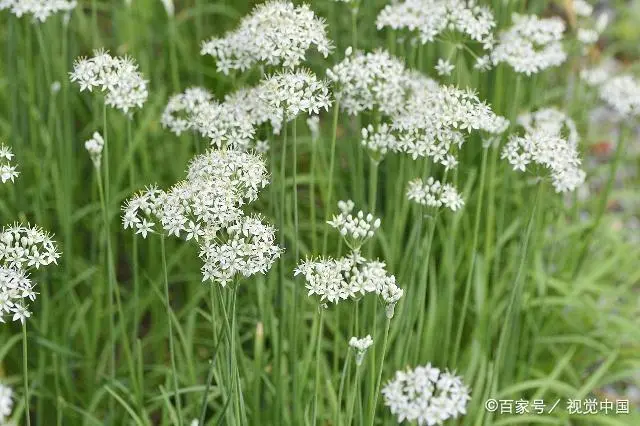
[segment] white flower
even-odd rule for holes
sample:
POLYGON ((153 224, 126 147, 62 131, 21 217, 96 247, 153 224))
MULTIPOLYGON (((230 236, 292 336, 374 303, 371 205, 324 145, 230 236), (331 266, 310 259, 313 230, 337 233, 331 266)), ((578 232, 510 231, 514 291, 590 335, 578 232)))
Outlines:
POLYGON ((406 71, 403 63, 382 49, 371 53, 358 52, 354 55, 348 55, 344 60, 326 72, 328 77, 333 83, 335 96, 340 102, 340 108, 352 115, 376 109, 385 114, 390 114, 395 112, 400 108, 405 96, 406 90, 404 86, 406 71))
POLYGON ((266 123, 270 124, 274 134, 279 134, 283 123, 283 111, 270 105, 265 98, 264 92, 265 88, 262 84, 257 86, 248 88, 242 88, 231 94, 225 96, 225 103, 231 111, 234 111, 237 115, 256 127, 266 123))
POLYGON ((461 377, 455 376, 447 371, 443 371, 429 364, 404 371, 397 371, 393 380, 387 383, 382 390, 385 405, 387 405, 400 423, 404 421, 414 422, 420 425, 440 425, 450 419, 466 414, 466 407, 470 398, 469 389, 462 381, 461 377))
POLYGON ((455 67, 448 59, 446 60, 441 59, 443 58, 439 58, 438 61, 437 65, 435 67, 436 70, 439 76, 449 76, 454 69, 455 67))
POLYGON ((15 165, 11 164, 11 159, 12 161, 14 155, 9 147, 5 145, 0 143, 0 182, 5 183, 8 181, 14 182, 15 179, 19 174, 15 165))
POLYGON ((275 228, 263 222, 263 218, 259 214, 242 218, 228 227, 225 232, 205 230, 204 241, 200 246, 200 256, 204 263, 202 267, 203 281, 208 280, 219 283, 224 287, 238 274, 248 277, 257 273, 266 273, 280 256, 283 250, 276 244, 275 228))
MULTIPOLYGON (((0 233, 0 322, 5 322, 5 317, 10 317, 14 321, 24 321, 31 316, 31 312, 27 309, 30 302, 34 301, 37 294, 34 289, 35 285, 30 279, 27 271, 32 268, 37 269, 56 262, 60 255, 51 236, 38 227, 26 226, 15 224, 8 227, 4 227, 0 233)), ((0 409, 0 420, 2 414, 0 409)))
POLYGON ((130 115, 131 110, 142 107, 148 96, 147 82, 140 73, 137 65, 131 57, 113 57, 105 50, 95 50, 93 58, 76 58, 73 71, 69 73, 71 81, 79 84, 81 91, 87 90, 91 91, 95 88, 99 88, 105 95, 105 104, 120 110, 125 114, 130 115))
POLYGON ((530 133, 526 133, 523 137, 512 135, 502 151, 501 158, 507 160, 515 170, 525 171, 530 163, 535 163, 549 169, 555 190, 559 193, 574 190, 584 182, 586 175, 580 167, 580 160, 576 144, 571 143, 558 134, 548 133, 542 130, 530 133))
POLYGON ((415 159, 419 157, 429 157, 435 162, 450 168, 455 166, 455 153, 465 142, 466 134, 479 130, 493 135, 497 135, 505 131, 509 123, 506 119, 495 114, 487 104, 480 101, 475 93, 470 90, 463 90, 450 86, 441 86, 415 91, 404 104, 401 110, 393 116, 393 127, 398 139, 397 149, 410 155, 415 159))
MULTIPOLYGON (((8 386, 4 385, 0 383, 0 424, 4 424, 7 420, 11 414, 13 407, 13 393, 12 389, 8 386)), ((1 314, 1 308, 0 311, 1 314)))
POLYGON ((213 97, 213 95, 205 89, 200 87, 189 87, 182 93, 171 96, 165 108, 161 118, 161 123, 163 127, 168 129, 178 136, 190 128, 190 123, 189 118, 197 113, 202 106, 208 104, 213 97))
POLYGON ((421 44, 433 42, 437 36, 446 30, 454 30, 466 35, 474 41, 482 43, 484 48, 489 48, 493 42, 493 30, 496 24, 493 14, 489 8, 477 5, 476 1, 454 0, 407 0, 403 2, 393 2, 385 7, 377 17, 376 23, 379 30, 385 27, 389 27, 394 30, 405 29, 418 32, 421 44))
POLYGON ((361 142, 363 146, 367 148, 373 161, 379 162, 384 155, 389 151, 396 151, 400 150, 398 138, 393 134, 392 129, 387 123, 383 123, 375 129, 371 124, 361 130, 362 140, 361 142))
POLYGON ((375 217, 371 214, 366 214, 360 210, 355 216, 351 214, 354 207, 353 201, 349 200, 347 201, 339 201, 338 206, 341 211, 340 214, 333 216, 332 220, 327 222, 329 225, 338 230, 345 239, 350 248, 357 249, 369 239, 373 237, 375 233, 380 226, 380 219, 375 217))
POLYGON ((551 67, 559 65, 565 61, 567 56, 563 49, 561 42, 565 28, 565 23, 558 17, 541 19, 534 15, 525 15, 513 14, 513 25, 500 34, 499 41, 490 54, 494 65, 506 61, 516 72, 528 75, 534 74, 551 67))
POLYGON ((294 272, 295 276, 300 275, 304 276, 309 296, 318 295, 321 302, 327 301, 336 304, 343 300, 352 299, 358 299, 368 293, 374 293, 380 297, 385 305, 387 318, 392 318, 395 306, 404 293, 396 284, 395 277, 387 273, 386 266, 383 262, 366 260, 355 250, 347 256, 337 259, 331 258, 307 259, 299 263, 294 272))
POLYGON ((77 6, 77 2, 74 0, 0 0, 0 10, 6 9, 10 9, 11 13, 20 18, 24 15, 30 14, 36 19, 41 22, 45 21, 51 16, 59 12, 69 12, 77 6))
POLYGON ((243 113, 227 103, 220 103, 212 101, 201 105, 195 109, 189 119, 189 125, 204 137, 209 138, 212 146, 216 148, 227 148, 239 150, 246 150, 249 146, 255 132, 255 129, 250 119, 243 113))
POLYGON ((94 132, 93 137, 85 142, 85 148, 88 152, 93 163, 95 168, 99 169, 101 164, 102 153, 104 146, 104 140, 98 132, 94 132))
POLYGON ((533 112, 521 114, 517 119, 517 123, 524 128, 527 133, 543 132, 552 135, 565 137, 570 145, 577 145, 579 140, 579 136, 576 125, 573 119, 563 112, 552 107, 537 110, 533 112))
POLYGON ((369 334, 366 337, 360 338, 352 336, 349 342, 349 346, 356 350, 356 365, 361 365, 367 350, 373 343, 373 339, 369 334))
POLYGON ((459 210, 464 205, 464 201, 453 186, 449 184, 443 184, 432 177, 428 177, 425 182, 419 178, 410 181, 408 185, 407 195, 408 199, 426 207, 439 208, 443 206, 455 211, 459 210))
POLYGON ((603 84, 600 88, 599 94, 601 99, 620 116, 625 119, 634 118, 640 115, 640 85, 636 79, 629 75, 621 75, 610 79, 603 84))
POLYGON ((575 12, 577 16, 584 17, 588 17, 592 15, 593 10, 593 6, 589 4, 586 0, 573 0, 573 7, 575 12))
POLYGON ((271 66, 282 66, 288 68, 298 67, 305 58, 306 53, 312 45, 326 58, 333 48, 326 34, 326 23, 320 18, 316 17, 308 5, 295 6, 292 2, 281 0, 274 0, 256 6, 251 14, 242 19, 238 28, 228 33, 222 38, 212 38, 202 44, 201 55, 212 55, 216 60, 217 70, 227 75, 232 70, 244 71, 259 62, 271 66))
POLYGON ((318 80, 314 74, 307 70, 298 70, 294 71, 277 73, 267 78, 262 84, 263 90, 261 95, 263 100, 267 102, 271 107, 277 110, 283 111, 286 117, 287 121, 293 120, 298 114, 305 113, 312 115, 318 114, 323 109, 327 111, 331 103, 328 86, 325 81, 318 80))

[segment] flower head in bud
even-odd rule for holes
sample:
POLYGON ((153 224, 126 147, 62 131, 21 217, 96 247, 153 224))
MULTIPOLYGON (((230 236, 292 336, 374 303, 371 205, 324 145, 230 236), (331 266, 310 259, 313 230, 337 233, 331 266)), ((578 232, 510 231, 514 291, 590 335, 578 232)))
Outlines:
POLYGON ((356 365, 361 365, 368 348, 373 344, 373 340, 371 336, 367 335, 366 337, 360 338, 354 336, 350 338, 349 345, 350 347, 356 350, 356 365))
POLYGON ((96 169, 99 169, 101 164, 102 153, 104 146, 104 140, 98 132, 94 132, 93 137, 85 142, 85 148, 88 152, 93 163, 96 169))
POLYGON ((341 201, 337 204, 341 211, 340 214, 333 216, 332 220, 327 222, 331 226, 340 232, 349 247, 355 250, 359 249, 368 239, 372 238, 377 230, 380 226, 380 219, 375 217, 371 214, 366 214, 360 210, 357 214, 352 215, 354 204, 352 200, 347 201, 341 201))

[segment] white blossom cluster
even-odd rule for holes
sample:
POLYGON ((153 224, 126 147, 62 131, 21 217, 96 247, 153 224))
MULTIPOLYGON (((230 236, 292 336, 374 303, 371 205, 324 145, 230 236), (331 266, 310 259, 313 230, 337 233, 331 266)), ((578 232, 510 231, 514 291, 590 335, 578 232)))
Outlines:
POLYGON ((352 115, 358 114, 364 111, 371 111, 375 109, 387 115, 397 112, 405 98, 405 79, 406 72, 404 64, 384 50, 378 50, 368 53, 358 52, 348 56, 342 61, 327 71, 327 76, 334 84, 334 96, 339 100, 341 109, 352 115))
POLYGON ((85 141, 84 147, 88 152, 91 159, 96 169, 99 169, 101 164, 102 154, 104 147, 104 140, 102 136, 98 132, 94 132, 92 136, 89 140, 85 141))
POLYGON ((94 88, 98 88, 105 93, 105 104, 121 111, 130 116, 131 110, 142 107, 148 97, 147 82, 138 70, 138 66, 131 57, 114 57, 104 50, 95 50, 92 58, 81 57, 75 60, 73 71, 69 73, 71 81, 79 84, 81 91, 87 90, 92 92, 94 88))
MULTIPOLYGON (((3 425, 7 420, 11 414, 13 407, 13 390, 8 386, 4 385, 0 383, 0 425, 3 425)), ((2 302, 0 299, 0 303, 2 302)))
POLYGON ((576 36, 577 40, 585 46, 585 52, 587 51, 587 47, 597 42, 599 39, 602 33, 606 28, 609 21, 609 16, 607 12, 601 13, 594 16, 593 11, 593 6, 583 0, 574 0, 573 7, 576 17, 576 25, 577 23, 576 36))
POLYGON ((193 128, 202 136, 209 139, 212 146, 216 148, 229 148, 239 150, 245 150, 249 147, 255 133, 255 129, 251 121, 246 115, 227 103, 220 103, 216 101, 212 101, 201 105, 193 113, 190 118, 190 126, 193 128))
POLYGON ((270 66, 282 66, 290 69, 299 66, 304 59, 307 51, 313 45, 326 58, 333 47, 326 34, 326 25, 323 19, 317 17, 308 5, 295 6, 292 2, 281 0, 273 0, 256 6, 250 15, 243 18, 238 28, 228 33, 222 38, 212 38, 202 44, 201 54, 214 56, 218 71, 228 75, 231 70, 245 71, 257 63, 263 63, 270 66))
POLYGON ((371 157, 374 161, 379 162, 384 155, 389 151, 395 151, 399 150, 398 140, 392 129, 392 127, 386 123, 383 123, 376 128, 372 125, 369 125, 361 130, 361 135, 362 137, 361 144, 366 147, 371 157))
POLYGON ((338 201, 338 207, 341 213, 333 216, 332 220, 327 222, 332 227, 339 231, 344 238, 348 246, 354 250, 358 250, 368 239, 372 238, 377 230, 380 226, 380 219, 375 217, 371 214, 365 214, 362 210, 354 215, 352 213, 356 204, 351 200, 343 201, 338 201))
POLYGON ((246 276, 266 271, 280 254, 282 250, 275 245, 275 229, 262 222, 261 216, 245 216, 241 207, 257 199, 259 191, 268 185, 268 173, 262 158, 255 154, 232 150, 211 150, 194 158, 188 167, 186 179, 173 186, 168 192, 152 186, 130 199, 123 207, 123 224, 125 229, 131 228, 144 238, 155 230, 156 223, 160 223, 161 232, 198 243, 200 248, 200 256, 204 263, 202 268, 203 280, 211 280, 224 286, 238 274, 246 276))
POLYGON ((258 86, 247 88, 242 88, 229 95, 225 96, 225 104, 229 105, 231 109, 237 112, 238 116, 244 117, 254 126, 259 126, 263 124, 270 124, 271 128, 276 135, 280 133, 283 123, 284 118, 282 109, 274 108, 266 99, 264 92, 266 90, 263 84, 256 85, 258 86))
POLYGON ((443 184, 439 181, 430 176, 425 182, 421 178, 417 178, 409 182, 407 192, 408 199, 426 207, 439 208, 444 206, 454 211, 458 210, 464 205, 464 201, 454 186, 447 183, 443 184))
POLYGON ((413 32, 417 30, 421 44, 433 42, 435 38, 445 31, 455 31, 464 34, 473 40, 482 43, 484 48, 489 49, 493 43, 493 30, 496 24, 493 14, 489 8, 479 5, 473 0, 407 0, 403 2, 393 2, 385 7, 378 16, 376 23, 379 30, 387 26, 393 30, 404 29, 413 32))
POLYGON ((570 145, 577 145, 579 140, 579 135, 574 120, 565 113, 553 107, 549 107, 540 109, 536 111, 522 114, 518 117, 517 122, 528 133, 543 132, 548 134, 562 136, 566 138, 570 145))
POLYGON ((561 43, 565 29, 564 21, 557 17, 547 18, 539 18, 535 15, 525 15, 513 14, 512 18, 513 22, 512 26, 500 34, 499 40, 491 53, 491 59, 494 65, 504 62, 511 66, 516 72, 528 75, 534 74, 551 67, 557 66, 564 62, 567 56, 561 43))
POLYGON ((349 346, 356 350, 356 365, 361 365, 367 350, 373 344, 373 340, 370 334, 362 338, 354 336, 349 340, 349 346))
POLYGON ((592 87, 599 86, 605 82, 611 77, 612 71, 610 67, 606 63, 599 66, 588 68, 582 69, 580 72, 580 77, 587 85, 592 87))
POLYGON ((599 91, 600 98, 621 117, 627 119, 634 118, 640 115, 640 85, 637 79, 629 75, 621 75, 609 79, 600 86, 599 91))
POLYGON ((307 259, 298 264, 293 275, 304 275, 309 296, 319 295, 321 303, 325 301, 336 304, 346 299, 358 299, 368 293, 375 293, 381 298, 386 307, 386 314, 388 318, 393 318, 395 306, 405 292, 397 286, 395 277, 387 273, 386 266, 383 262, 365 260, 356 250, 349 255, 338 259, 330 258, 307 259))
POLYGON ((398 134, 398 150, 409 154, 415 159, 419 157, 427 157, 449 169, 456 167, 457 163, 454 150, 460 148, 465 141, 465 134, 475 130, 479 130, 494 135, 500 134, 507 129, 509 122, 503 117, 496 115, 486 103, 479 100, 476 94, 470 90, 463 90, 450 86, 443 86, 436 89, 417 91, 412 94, 402 108, 393 118, 393 128, 398 134))
POLYGON ((11 316, 13 321, 24 321, 32 315, 28 308, 28 301, 34 301, 36 297, 34 286, 28 275, 28 270, 40 268, 55 263, 60 256, 55 243, 50 235, 40 228, 15 224, 8 227, 4 227, 0 233, 0 322, 4 322, 4 316, 11 316))
POLYGON ((172 132, 178 136, 191 128, 190 118, 197 113, 202 106, 208 104, 214 96, 207 90, 200 87, 191 87, 186 89, 183 93, 176 94, 170 97, 161 117, 161 124, 164 128, 168 128, 172 132))
POLYGON ((15 179, 19 174, 15 165, 11 164, 14 155, 9 147, 5 145, 0 143, 0 182, 5 183, 8 181, 14 182, 15 179))
POLYGON ((204 263, 202 269, 203 281, 209 280, 220 283, 223 287, 232 280, 238 274, 248 277, 257 273, 266 273, 276 259, 280 257, 282 250, 277 246, 274 226, 264 223, 262 216, 257 215, 244 216, 232 224, 226 229, 227 239, 221 242, 219 232, 205 232, 204 241, 200 247, 200 256, 204 263))
POLYGON ((287 121, 295 119, 299 114, 304 113, 312 115, 318 114, 322 109, 327 110, 331 104, 331 100, 328 85, 325 81, 319 79, 311 72, 304 69, 299 70, 275 73, 261 83, 263 90, 260 97, 272 108, 279 111, 283 111, 285 117, 287 121))
POLYGON ((77 2, 74 0, 0 0, 0 10, 9 9, 11 13, 19 18, 25 15, 31 15, 40 22, 44 22, 51 16, 62 11, 68 13, 77 6, 77 2))
POLYGON ((454 419, 466 413, 466 407, 470 398, 470 391, 460 377, 427 364, 405 371, 397 371, 393 380, 387 383, 382 390, 384 402, 390 409, 391 413, 395 415, 399 423, 406 421, 420 425, 440 425, 450 419, 454 419))
POLYGON ((531 162, 549 169, 553 185, 557 193, 572 191, 584 183, 586 174, 580 167, 581 162, 577 149, 577 145, 569 142, 560 135, 547 133, 543 131, 527 133, 523 136, 512 135, 502 151, 501 158, 507 160, 515 170, 525 171, 531 162))

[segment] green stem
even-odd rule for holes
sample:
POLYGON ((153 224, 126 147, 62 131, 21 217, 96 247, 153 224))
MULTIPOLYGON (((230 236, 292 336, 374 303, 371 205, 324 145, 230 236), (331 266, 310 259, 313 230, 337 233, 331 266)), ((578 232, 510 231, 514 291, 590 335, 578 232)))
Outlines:
POLYGON ((30 394, 29 390, 28 369, 28 345, 27 338, 26 319, 24 319, 20 322, 22 322, 23 345, 22 344, 23 354, 23 376, 24 390, 25 412, 27 422, 27 426, 31 426, 30 411, 30 394))
POLYGON ((380 361, 378 369, 378 373, 375 385, 375 389, 373 401, 370 408, 370 424, 373 426, 375 419, 375 414, 377 403, 378 396, 380 392, 380 389, 384 362, 386 354, 391 318, 386 319, 385 331, 383 340, 382 351, 380 358, 380 361))
POLYGON ((480 183, 480 189, 476 206, 473 237, 470 256, 470 262, 465 283, 465 287, 461 312, 461 316, 459 322, 456 334, 456 339, 454 345, 454 351, 451 365, 456 366, 465 322, 470 295, 472 279, 475 267, 475 263, 477 258, 477 250, 479 235, 480 220, 482 211, 484 190, 486 175, 488 150, 491 148, 484 148, 482 157, 480 183))
POLYGON ((336 100, 334 104, 332 127, 332 135, 330 159, 327 197, 325 204, 325 222, 323 241, 323 248, 322 253, 326 255, 327 248, 328 234, 329 226, 325 223, 330 219, 330 215, 332 210, 332 195, 334 174, 337 131, 339 112, 339 100, 336 100))
POLYGON ((172 318, 172 313, 170 301, 168 279, 168 274, 166 257, 165 238, 164 234, 161 234, 161 252, 163 273, 164 289, 164 293, 166 301, 166 312, 168 323, 169 333, 169 346, 171 362, 173 384, 177 410, 178 422, 179 426, 183 426, 183 421, 181 401, 179 392, 178 379, 176 364, 172 318))
POLYGON ((351 358, 351 347, 349 347, 346 358, 344 364, 341 376, 340 381, 337 404, 335 426, 341 426, 341 407, 343 396, 344 387, 346 379, 348 368, 350 364, 351 358))
POLYGON ((314 383, 315 383, 314 399, 313 408, 313 420, 312 425, 317 425, 318 403, 318 399, 320 376, 320 368, 321 348, 322 334, 324 318, 324 308, 319 306, 319 317, 318 332, 316 342, 316 348, 315 379, 314 383))

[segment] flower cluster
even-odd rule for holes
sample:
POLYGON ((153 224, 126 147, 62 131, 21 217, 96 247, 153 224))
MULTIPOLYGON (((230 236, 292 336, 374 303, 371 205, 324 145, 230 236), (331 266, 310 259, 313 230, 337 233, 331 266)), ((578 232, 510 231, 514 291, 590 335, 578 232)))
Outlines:
POLYGON ((564 22, 558 17, 540 19, 535 15, 525 15, 513 14, 513 26, 501 33, 498 43, 491 52, 491 58, 494 65, 504 62, 510 65, 516 72, 528 75, 534 74, 551 67, 559 65, 565 61, 567 56, 562 46, 561 42, 565 28, 564 22))
POLYGON ((517 122, 528 133, 543 132, 551 135, 564 136, 571 145, 577 145, 579 137, 575 122, 566 113, 552 107, 537 110, 534 112, 522 114, 518 117, 517 122))
POLYGON ((393 318, 395 306, 405 292, 397 286, 394 275, 389 275, 383 262, 365 260, 356 250, 347 256, 338 259, 330 258, 307 259, 298 264, 293 275, 304 275, 309 296, 318 294, 321 302, 327 301, 336 304, 343 300, 350 299, 358 299, 368 293, 375 293, 381 298, 386 307, 386 314, 388 318, 393 318))
POLYGON ((372 238, 377 230, 380 226, 380 219, 375 217, 371 214, 366 214, 361 210, 354 216, 352 213, 355 206, 353 200, 338 201, 338 206, 341 212, 337 215, 333 216, 332 220, 327 222, 332 227, 338 230, 345 239, 348 246, 354 250, 358 250, 368 239, 372 238))
POLYGON ((243 18, 238 28, 221 38, 212 38, 202 44, 201 55, 212 55, 216 60, 217 70, 227 75, 232 70, 244 71, 259 62, 272 66, 297 67, 305 58, 307 50, 313 45, 326 58, 333 47, 326 34, 326 25, 323 19, 317 17, 308 5, 295 6, 292 2, 281 0, 273 0, 256 6, 250 15, 243 18))
POLYGON ((345 238, 352 251, 347 255, 337 259, 329 257, 327 258, 307 259, 299 263, 294 272, 295 276, 300 275, 304 276, 309 296, 318 294, 321 302, 337 303, 347 299, 359 299, 367 293, 374 293, 380 297, 386 308, 386 314, 388 318, 393 318, 395 306, 405 291, 397 286, 395 277, 387 272, 385 263, 378 261, 367 260, 360 253, 360 247, 366 239, 371 238, 380 225, 380 221, 372 216, 359 212, 355 218, 350 214, 354 208, 354 203, 350 201, 341 201, 337 204, 342 212, 328 223, 339 231, 345 238))
POLYGON ((586 175, 580 167, 581 163, 576 145, 569 142, 561 136, 547 133, 543 131, 527 133, 523 136, 512 135, 502 151, 501 158, 507 160, 515 170, 525 171, 530 163, 534 163, 549 169, 554 187, 557 192, 573 191, 584 182, 586 175))
POLYGON ((400 423, 404 421, 414 422, 421 426, 440 424, 450 419, 454 419, 466 413, 466 406, 470 399, 469 390, 460 377, 427 364, 405 371, 397 371, 394 378, 382 390, 385 405, 387 405, 400 423))
POLYGON ((419 178, 413 180, 409 182, 407 192, 408 199, 426 207, 439 208, 443 206, 455 211, 459 210, 464 204, 464 202, 455 187, 447 183, 443 184, 431 176, 425 181, 419 178))
POLYGON ((601 99, 620 116, 624 118, 633 118, 640 115, 640 84, 635 78, 629 75, 621 75, 612 78, 603 83, 600 87, 599 94, 601 99))
POLYGON ((226 229, 227 237, 226 241, 221 242, 218 232, 205 232, 204 241, 200 247, 200 256, 204 263, 202 269, 203 281, 210 280, 219 283, 223 286, 232 281, 234 276, 240 274, 247 277, 257 273, 265 273, 280 255, 282 251, 276 244, 275 227, 265 224, 259 214, 240 218, 226 229))
POLYGON ((0 182, 5 183, 8 181, 14 182, 15 178, 19 175, 19 173, 16 168, 16 166, 11 164, 11 159, 12 161, 14 155, 9 147, 3 144, 0 144, 0 182))
POLYGON ((85 141, 85 148, 88 152, 91 159, 96 169, 100 169, 102 154, 104 147, 104 140, 98 132, 94 132, 91 139, 85 141))
POLYGON ((489 49, 493 42, 493 30, 496 24, 493 14, 489 8, 479 5, 473 0, 407 0, 403 2, 394 2, 386 6, 379 14, 376 22, 379 30, 387 26, 395 30, 404 29, 418 32, 420 41, 423 44, 434 41, 437 36, 445 31, 452 30, 464 34, 473 40, 482 43, 484 48, 489 49))
POLYGON ((318 114, 322 109, 327 110, 331 104, 328 85, 325 81, 319 79, 311 72, 307 70, 297 70, 277 73, 267 78, 262 84, 263 90, 260 97, 272 108, 279 111, 283 111, 287 121, 293 120, 299 113, 318 114))
POLYGON ((55 244, 50 235, 38 227, 26 226, 15 224, 8 227, 4 227, 0 233, 0 322, 4 322, 4 315, 11 316, 13 321, 23 321, 32 315, 28 308, 28 301, 34 301, 36 297, 33 284, 28 275, 28 269, 37 269, 56 262, 60 255, 55 244))
POLYGON ((246 150, 250 144, 255 132, 255 128, 249 119, 243 114, 228 104, 212 101, 201 105, 195 110, 190 119, 190 126, 203 136, 209 139, 212 146, 218 148, 228 148, 242 150, 246 150))
POLYGON ((246 276, 266 271, 280 254, 282 250, 275 245, 275 229, 263 222, 261 216, 245 216, 241 207, 257 199, 259 191, 268 184, 268 174, 263 161, 258 155, 234 150, 211 150, 204 154, 196 157, 189 164, 186 179, 173 186, 168 192, 152 186, 133 197, 123 207, 123 223, 125 229, 131 228, 144 238, 153 231, 158 221, 163 233, 198 242, 200 249, 200 256, 204 263, 202 268, 203 280, 211 280, 225 286, 237 273, 246 276))
POLYGON ((191 116, 196 115, 202 106, 207 105, 213 97, 211 93, 205 89, 200 87, 190 87, 183 92, 170 97, 161 117, 161 124, 164 128, 168 128, 170 131, 179 136, 191 127, 190 120, 191 116))
POLYGON ((12 13, 19 18, 25 15, 33 15, 34 18, 41 22, 45 21, 51 16, 60 12, 69 12, 77 6, 77 2, 74 0, 0 0, 0 10, 9 9, 11 13, 12 13))
POLYGON ((398 140, 398 150, 408 153, 414 158, 427 157, 449 169, 457 165, 454 149, 459 149, 465 141, 465 132, 477 130, 496 135, 505 131, 509 123, 506 119, 495 114, 487 104, 480 101, 473 91, 460 89, 450 86, 436 88, 414 92, 405 103, 399 113, 393 117, 393 128, 399 133, 398 140))
POLYGON ((106 50, 95 50, 93 58, 76 58, 73 71, 69 73, 71 81, 79 84, 81 90, 93 91, 94 88, 98 88, 105 93, 105 104, 120 110, 128 116, 133 109, 142 107, 148 96, 147 82, 138 70, 137 65, 131 57, 112 57, 106 50))
POLYGON ((392 130, 392 127, 386 123, 383 123, 375 129, 373 125, 369 125, 361 130, 362 139, 361 144, 366 147, 373 161, 379 162, 384 155, 389 151, 395 151, 399 150, 398 140, 392 130))
POLYGON ((274 108, 265 98, 265 87, 262 83, 254 87, 240 89, 233 93, 225 96, 225 103, 240 116, 244 117, 247 120, 254 126, 259 126, 263 124, 270 124, 274 134, 279 134, 282 127, 284 118, 282 109, 274 108))
MULTIPOLYGON (((0 383, 0 425, 4 424, 11 414, 13 407, 13 390, 8 386, 4 385, 0 383)), ((0 299, 0 304, 2 301, 0 299)))
POLYGON ((369 334, 366 337, 360 338, 354 336, 350 338, 349 345, 350 347, 356 350, 356 365, 361 365, 367 350, 373 343, 373 339, 369 334))
POLYGON ((349 114, 354 115, 367 111, 377 110, 388 115, 398 111, 404 101, 405 93, 405 66, 401 61, 382 49, 369 53, 357 52, 353 55, 349 55, 342 61, 327 71, 327 75, 334 85, 334 96, 339 100, 341 108, 349 114))

